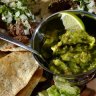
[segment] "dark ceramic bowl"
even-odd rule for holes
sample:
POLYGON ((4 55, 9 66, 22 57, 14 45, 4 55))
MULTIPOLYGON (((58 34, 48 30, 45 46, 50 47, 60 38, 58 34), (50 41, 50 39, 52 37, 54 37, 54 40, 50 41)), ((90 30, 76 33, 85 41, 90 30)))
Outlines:
MULTIPOLYGON (((64 27, 61 20, 60 21, 61 15, 61 13, 64 11, 59 12, 54 14, 53 14, 47 18, 42 22, 41 23, 36 29, 35 33, 33 34, 32 43, 32 48, 38 51, 39 52, 40 52, 43 42, 43 38, 45 33, 47 32, 51 32, 56 29, 61 30, 61 29, 64 30, 64 27)), ((80 85, 86 83, 93 78, 96 72, 96 68, 93 69, 87 72, 80 74, 72 75, 56 74, 53 72, 49 70, 48 65, 43 62, 37 55, 33 54, 35 59, 36 59, 39 64, 47 71, 55 75, 58 75, 63 76, 67 79, 73 81, 75 83, 80 85)), ((89 34, 95 37, 96 37, 96 32, 93 30, 96 30, 96 15, 94 14, 89 13, 85 11, 76 11, 78 10, 73 11, 67 10, 69 11, 65 10, 68 12, 70 12, 79 16, 83 18, 80 18, 83 20, 86 30, 88 33, 89 34), (90 17, 93 20, 91 24, 90 17), (87 15, 87 19, 86 17, 87 15)))

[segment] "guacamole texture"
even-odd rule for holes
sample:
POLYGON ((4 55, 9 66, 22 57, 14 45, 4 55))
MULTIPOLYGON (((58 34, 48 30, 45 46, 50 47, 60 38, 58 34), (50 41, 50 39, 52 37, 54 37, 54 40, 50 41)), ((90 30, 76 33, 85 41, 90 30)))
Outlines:
POLYGON ((54 83, 54 85, 52 85, 52 86, 45 90, 43 90, 43 91, 38 93, 38 96, 80 96, 80 88, 70 83, 69 81, 68 81, 64 79, 66 78, 62 77, 55 76, 53 79, 54 83))
POLYGON ((48 65, 51 71, 55 72, 53 73, 62 74, 69 75, 74 74, 78 74, 83 72, 87 72, 87 71, 92 69, 95 68, 96 68, 96 49, 95 51, 96 44, 95 44, 96 42, 95 37, 89 35, 87 32, 83 31, 72 31, 68 30, 61 34, 58 33, 60 33, 59 30, 55 30, 54 32, 45 34, 44 43, 42 47, 42 50, 41 51, 45 59, 47 59, 49 61, 49 65, 48 65), (51 34, 51 36, 49 35, 51 34))

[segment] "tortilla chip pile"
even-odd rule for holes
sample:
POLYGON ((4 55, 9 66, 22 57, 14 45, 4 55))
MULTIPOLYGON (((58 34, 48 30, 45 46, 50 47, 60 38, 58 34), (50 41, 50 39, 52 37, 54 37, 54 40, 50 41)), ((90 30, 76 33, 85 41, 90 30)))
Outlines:
POLYGON ((42 69, 39 68, 38 64, 34 59, 34 57, 33 57, 31 52, 26 51, 26 50, 9 43, 4 41, 0 40, 0 96, 16 96, 17 93, 17 96, 30 96, 31 93, 38 83, 39 82, 43 72, 42 69))

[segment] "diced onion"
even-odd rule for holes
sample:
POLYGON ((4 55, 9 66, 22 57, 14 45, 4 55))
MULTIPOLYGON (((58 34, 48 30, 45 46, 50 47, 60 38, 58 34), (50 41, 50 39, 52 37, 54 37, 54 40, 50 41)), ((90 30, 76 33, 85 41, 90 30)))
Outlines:
POLYGON ((94 10, 93 9, 89 9, 88 12, 92 13, 94 10))
POLYGON ((84 6, 80 7, 81 6, 77 6, 77 9, 80 10, 84 10, 84 6))
POLYGON ((93 8, 91 7, 95 6, 95 4, 93 0, 91 1, 90 2, 87 6, 89 8, 93 8))
POLYGON ((27 16, 23 14, 21 16, 20 14, 20 19, 24 22, 26 20, 28 20, 27 16))
POLYGON ((16 3, 15 2, 11 2, 9 6, 12 7, 16 7, 16 3))
POLYGON ((26 20, 27 21, 23 22, 24 26, 28 27, 26 28, 31 28, 31 27, 28 21, 26 20))
POLYGON ((32 14, 27 12, 26 14, 28 17, 32 16, 32 14))
POLYGON ((22 4, 19 0, 17 3, 17 7, 19 8, 23 5, 22 4))
POLYGON ((28 35, 29 34, 29 30, 31 27, 28 21, 26 20, 27 21, 23 22, 23 24, 26 28, 24 31, 25 35, 28 35))
POLYGON ((6 17, 2 14, 2 20, 6 21, 6 17))
POLYGON ((18 11, 15 13, 15 17, 19 17, 20 15, 20 11, 18 11))
POLYGON ((12 17, 8 17, 10 18, 7 18, 7 23, 11 23, 12 21, 12 17))
POLYGON ((24 34, 27 35, 29 35, 29 29, 28 28, 24 30, 24 34))

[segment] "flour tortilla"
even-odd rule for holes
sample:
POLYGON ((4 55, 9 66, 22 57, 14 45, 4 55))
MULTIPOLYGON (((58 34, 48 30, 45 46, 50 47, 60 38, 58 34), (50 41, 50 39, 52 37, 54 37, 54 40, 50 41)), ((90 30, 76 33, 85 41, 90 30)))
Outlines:
POLYGON ((32 92, 36 86, 39 82, 42 77, 43 71, 43 69, 39 68, 37 70, 29 82, 26 87, 19 92, 16 96, 31 96, 32 92))
POLYGON ((2 58, 0 58, 0 96, 14 96, 22 89, 28 84, 29 80, 30 80, 37 69, 38 68, 38 64, 34 59, 32 56, 32 53, 28 52, 13 52, 9 54, 2 58))

